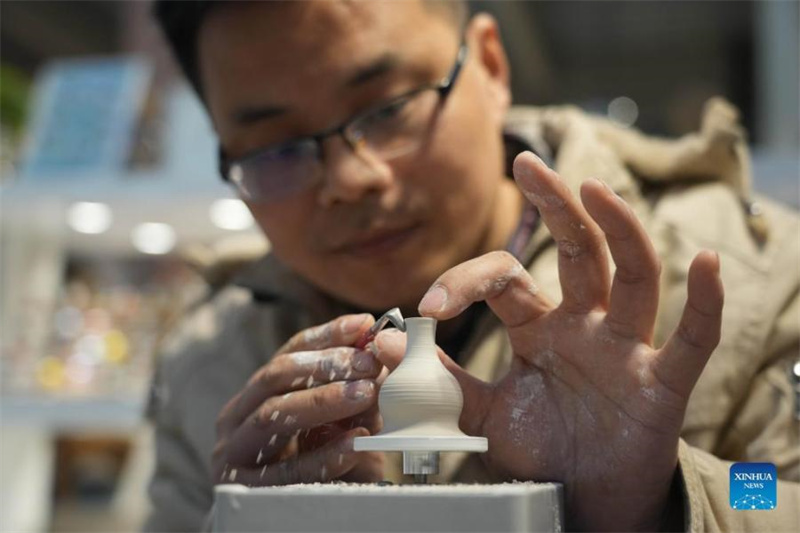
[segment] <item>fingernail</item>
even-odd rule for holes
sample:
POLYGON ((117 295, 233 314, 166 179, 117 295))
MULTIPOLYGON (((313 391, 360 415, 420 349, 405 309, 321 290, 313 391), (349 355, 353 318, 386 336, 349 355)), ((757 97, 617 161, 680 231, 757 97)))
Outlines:
MULTIPOLYGON (((369 351, 365 351, 361 352, 358 352, 354 354, 352 368, 358 372, 368 372, 377 368, 377 362, 374 355, 369 351)), ((374 342, 369 344, 374 344, 374 342)))
POLYGON ((345 384, 344 389, 344 393, 347 398, 354 400, 360 400, 372 394, 374 390, 374 382, 371 380, 358 380, 345 384))
POLYGON ((377 358, 379 350, 390 350, 397 344, 402 342, 401 339, 404 334, 395 328, 390 328, 380 332, 376 337, 372 344, 375 351, 374 352, 377 358))
POLYGON ((527 152, 529 153, 536 162, 543 165, 545 164, 543 160, 535 153, 532 151, 527 152))
POLYGON ((599 183, 603 186, 604 189, 613 193, 613 191, 609 185, 603 180, 599 178, 595 177, 591 178, 591 179, 599 183))
POLYGON ((534 174, 527 164, 522 161, 523 157, 522 157, 525 153, 530 154, 535 161, 541 163, 541 159, 535 154, 532 152, 524 152, 515 158, 512 170, 513 170, 514 175, 518 175, 523 176, 529 178, 533 178, 534 174))
POLYGON ((341 329, 344 334, 351 334, 357 332, 361 327, 370 315, 366 314, 360 314, 358 315, 350 316, 345 319, 342 324, 341 329))
POLYGON ((445 288, 440 285, 436 285, 427 292, 421 301, 418 307, 420 314, 439 312, 444 306, 447 300, 447 293, 445 288))

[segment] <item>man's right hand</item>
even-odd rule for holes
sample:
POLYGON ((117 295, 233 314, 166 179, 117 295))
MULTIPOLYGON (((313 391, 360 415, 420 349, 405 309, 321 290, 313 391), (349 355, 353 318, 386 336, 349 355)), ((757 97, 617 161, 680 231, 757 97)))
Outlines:
POLYGON ((373 482, 383 479, 382 454, 353 451, 353 438, 376 433, 381 422, 377 412, 377 379, 383 367, 370 352, 352 347, 375 321, 369 314, 342 316, 330 322, 297 333, 262 367, 253 375, 244 388, 225 405, 217 420, 217 440, 212 459, 214 483, 240 483, 251 486, 317 482, 339 479, 358 482, 373 482))

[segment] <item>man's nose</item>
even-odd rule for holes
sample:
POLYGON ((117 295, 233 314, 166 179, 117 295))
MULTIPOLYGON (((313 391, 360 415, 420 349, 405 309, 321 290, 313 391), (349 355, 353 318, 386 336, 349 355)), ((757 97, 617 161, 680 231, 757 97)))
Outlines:
POLYGON ((391 184, 393 175, 390 167, 367 148, 359 145, 352 145, 340 136, 336 136, 326 140, 323 145, 323 183, 319 196, 320 203, 326 207, 340 202, 347 203, 357 201, 370 192, 378 192, 385 189, 391 184))

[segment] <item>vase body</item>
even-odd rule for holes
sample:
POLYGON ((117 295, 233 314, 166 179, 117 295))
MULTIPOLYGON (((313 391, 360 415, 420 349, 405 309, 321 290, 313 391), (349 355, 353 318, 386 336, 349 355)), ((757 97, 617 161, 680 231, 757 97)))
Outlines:
POLYGON ((379 406, 384 424, 382 435, 425 436, 464 436, 458 426, 463 404, 463 396, 458 382, 438 358, 435 341, 436 319, 419 317, 406 319, 407 337, 407 346, 402 362, 388 377, 382 385, 379 395, 379 406))

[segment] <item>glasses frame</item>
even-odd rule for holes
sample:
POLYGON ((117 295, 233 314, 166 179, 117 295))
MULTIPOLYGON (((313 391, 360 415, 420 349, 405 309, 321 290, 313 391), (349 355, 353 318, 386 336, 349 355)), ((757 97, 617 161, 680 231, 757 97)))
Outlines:
POLYGON ((367 118, 395 105, 401 101, 409 99, 422 92, 434 89, 438 92, 439 100, 437 106, 442 106, 451 92, 458 78, 466 59, 468 48, 464 42, 460 47, 454 64, 449 73, 445 78, 438 82, 421 86, 380 103, 354 115, 340 125, 329 128, 314 134, 293 139, 288 141, 257 149, 235 159, 229 159, 220 143, 218 147, 218 158, 219 172, 223 181, 232 184, 240 194, 247 194, 245 188, 236 180, 231 178, 231 171, 235 166, 244 164, 248 161, 285 150, 289 147, 302 145, 313 141, 316 147, 315 154, 318 161, 322 163, 323 151, 323 142, 328 138, 339 134, 354 151, 358 147, 360 140, 359 136, 353 134, 352 126, 367 118))

